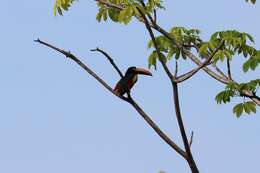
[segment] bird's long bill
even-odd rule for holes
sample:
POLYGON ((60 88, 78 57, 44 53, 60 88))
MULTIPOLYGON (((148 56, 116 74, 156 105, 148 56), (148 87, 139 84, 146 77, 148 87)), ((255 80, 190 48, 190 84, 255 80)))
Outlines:
POLYGON ((140 74, 152 76, 152 73, 145 69, 140 68, 136 68, 135 71, 137 74, 140 74))

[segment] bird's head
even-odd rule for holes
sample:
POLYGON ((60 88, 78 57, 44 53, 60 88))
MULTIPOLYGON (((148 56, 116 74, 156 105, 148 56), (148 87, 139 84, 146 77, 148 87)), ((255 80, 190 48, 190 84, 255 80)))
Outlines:
POLYGON ((130 74, 140 74, 152 76, 152 73, 147 70, 142 68, 138 68, 133 66, 134 67, 129 67, 127 70, 125 75, 130 74))

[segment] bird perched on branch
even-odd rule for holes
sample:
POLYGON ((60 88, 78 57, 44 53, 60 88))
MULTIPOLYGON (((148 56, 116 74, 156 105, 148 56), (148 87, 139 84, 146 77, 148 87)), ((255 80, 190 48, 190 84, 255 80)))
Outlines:
POLYGON ((137 81, 138 77, 138 74, 140 74, 152 76, 152 73, 147 70, 141 68, 133 67, 129 67, 126 72, 123 78, 122 77, 116 85, 114 89, 115 93, 122 96, 126 93, 130 91, 130 90, 134 85, 137 81))

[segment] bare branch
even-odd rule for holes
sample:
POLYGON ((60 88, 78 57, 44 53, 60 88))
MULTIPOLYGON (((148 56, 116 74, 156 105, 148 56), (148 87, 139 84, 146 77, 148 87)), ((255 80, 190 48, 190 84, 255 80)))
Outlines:
POLYGON ((132 98, 129 93, 129 97, 127 98, 116 94, 110 86, 105 82, 92 70, 83 63, 74 55, 69 52, 65 51, 47 43, 42 41, 39 39, 35 40, 34 41, 36 42, 46 46, 57 51, 76 62, 79 65, 92 76, 103 86, 112 93, 116 96, 127 102, 131 104, 142 117, 159 136, 171 147, 185 159, 186 159, 186 153, 163 132, 156 124, 142 109, 132 98))
POLYGON ((178 85, 174 77, 167 67, 165 62, 162 59, 161 54, 158 48, 154 35, 146 17, 144 13, 138 8, 137 8, 139 12, 144 20, 145 25, 149 33, 152 40, 157 53, 160 61, 164 69, 172 84, 173 90, 173 94, 175 110, 178 123, 183 141, 184 147, 185 147, 186 159, 193 173, 199 173, 199 171, 193 158, 192 153, 191 153, 189 144, 185 130, 184 125, 182 118, 182 116, 180 110, 179 100, 178 91, 178 85))
POLYGON ((134 100, 131 100, 130 103, 139 113, 145 120, 148 124, 150 124, 160 137, 164 139, 165 142, 169 145, 178 153, 184 158, 187 159, 186 157, 186 153, 177 145, 173 142, 172 141, 169 137, 164 134, 160 129, 149 117, 139 106, 134 100))
POLYGON ((174 78, 178 77, 177 76, 178 70, 178 62, 179 61, 175 60, 175 71, 174 78))
POLYGON ((225 79, 229 82, 231 81, 229 79, 226 75, 216 64, 212 63, 211 62, 211 66, 214 68, 215 68, 216 71, 225 79))
POLYGON ((230 80, 232 80, 231 69, 230 63, 230 59, 228 57, 227 60, 227 64, 228 76, 230 80))
POLYGON ((127 98, 123 96, 117 95, 111 87, 103 80, 93 71, 83 63, 74 55, 69 52, 58 48, 50 44, 40 40, 41 39, 36 39, 38 40, 34 40, 34 41, 46 46, 59 52, 66 56, 68 58, 69 58, 74 61, 79 65, 92 76, 102 85, 112 93, 116 96, 117 96, 122 99, 128 102, 129 102, 128 98, 127 98))
POLYGON ((161 63, 163 67, 167 74, 167 75, 171 81, 174 81, 174 77, 168 68, 166 64, 163 60, 163 57, 161 55, 160 50, 159 50, 156 42, 155 37, 152 30, 146 17, 144 13, 138 8, 137 8, 139 12, 144 20, 145 25, 149 33, 152 40, 157 53, 159 58, 159 60, 161 63))
POLYGON ((193 142, 193 140, 194 132, 192 130, 191 135, 189 144, 190 148, 193 142))
POLYGON ((154 23, 157 23, 157 13, 155 9, 153 10, 154 18, 153 19, 154 23))
POLYGON ((187 137, 185 130, 184 125, 182 118, 180 107, 179 100, 178 83, 174 82, 172 84, 173 90, 173 94, 175 110, 176 114, 177 120, 181 134, 183 142, 187 156, 187 159, 186 159, 189 164, 190 167, 192 171, 192 173, 199 173, 199 171, 193 158, 193 156, 190 149, 190 145, 188 140, 187 137))
POLYGON ((118 67, 114 62, 114 61, 109 54, 104 51, 104 50, 97 48, 95 49, 90 50, 92 51, 96 51, 100 52, 108 59, 111 64, 116 70, 120 76, 122 78, 123 78, 123 74, 122 73, 118 67))
POLYGON ((246 97, 251 99, 252 100, 259 106, 260 106, 260 97, 256 95, 257 94, 251 91, 245 90, 243 90, 241 94, 240 92, 240 96, 246 97))
POLYGON ((194 69, 185 74, 181 75, 182 76, 177 77, 177 82, 180 83, 188 79, 198 72, 201 69, 210 63, 210 62, 214 56, 223 45, 224 43, 223 41, 212 53, 203 63, 194 69))

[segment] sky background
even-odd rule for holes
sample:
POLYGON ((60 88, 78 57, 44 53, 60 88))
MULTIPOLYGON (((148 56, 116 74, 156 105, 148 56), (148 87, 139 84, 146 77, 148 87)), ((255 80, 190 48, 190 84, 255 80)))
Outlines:
MULTIPOLYGON (((135 20, 127 26, 106 22, 98 23, 95 19, 97 8, 94 1, 80 1, 75 3, 68 13, 61 17, 53 17, 53 0, 37 1, 30 0, 10 1, 1 1, 0 14, 1 24, 0 31, 0 61, 0 172, 7 173, 84 173, 88 172, 101 173, 157 173, 160 169, 170 173, 187 173, 189 169, 185 161, 156 135, 153 131, 133 109, 130 105, 113 96, 77 65, 60 54, 41 45, 34 43, 33 40, 39 38, 66 50, 70 50, 108 82, 113 87, 119 78, 115 71, 102 55, 88 51, 97 47, 103 48, 111 55, 119 66, 124 71, 130 66, 147 67, 147 57, 149 53, 146 46, 149 38, 144 26, 135 20)), ((260 147, 260 118, 259 107, 256 115, 243 116, 238 120, 232 113, 232 106, 242 100, 236 99, 227 105, 217 105, 214 100, 216 93, 223 89, 223 85, 208 77, 204 72, 200 72, 190 80, 180 85, 180 102, 187 133, 194 131, 194 140, 191 148, 200 171, 205 173, 234 172, 260 172, 259 163, 260 147)), ((194 1, 172 0, 165 0, 166 11, 158 11, 158 23, 168 30, 173 26, 183 26, 191 28, 198 28, 202 30, 202 38, 208 39, 212 32, 229 29, 235 29, 250 33, 256 39, 256 48, 260 49, 260 24, 258 20, 260 13, 260 7, 258 1, 255 6, 244 2, 244 0, 224 0, 214 1, 200 0, 194 1)), ((159 65, 157 71, 152 69, 153 77, 140 77, 139 81, 133 90, 132 95, 157 124, 172 137, 177 144, 182 144, 172 105, 172 95, 169 81, 159 65)), ((245 75, 240 71, 244 57, 234 57, 235 61, 232 62, 234 77, 237 81, 244 81, 258 77, 260 70, 245 75)), ((193 64, 184 62, 180 67, 183 72, 193 67, 193 64)), ((173 70, 174 64, 172 60, 169 65, 173 70)))

